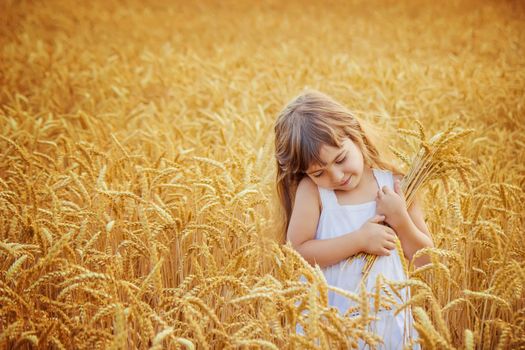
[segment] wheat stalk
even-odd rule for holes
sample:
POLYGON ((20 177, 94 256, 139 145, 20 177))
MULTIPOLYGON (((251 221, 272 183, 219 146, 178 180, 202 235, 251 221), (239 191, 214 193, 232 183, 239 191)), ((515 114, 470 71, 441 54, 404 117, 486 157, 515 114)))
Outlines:
MULTIPOLYGON (((466 160, 457 154, 456 150, 462 138, 471 133, 474 130, 464 130, 460 128, 449 127, 446 131, 438 133, 429 140, 422 139, 425 135, 422 127, 419 123, 420 129, 420 133, 413 132, 413 136, 418 138, 419 144, 419 150, 410 162, 411 166, 406 176, 402 179, 400 184, 408 207, 412 204, 418 191, 432 181, 438 179, 449 176, 452 171, 461 171, 472 172, 471 168, 467 166, 468 162, 458 162, 458 160, 466 160)), ((372 254, 360 253, 348 259, 350 263, 354 259, 361 258, 365 260, 365 264, 362 273, 362 280, 366 281, 371 270, 378 256, 372 254)), ((396 249, 401 259, 402 265, 406 276, 409 276, 408 266, 402 250, 401 243, 396 235, 396 249)))

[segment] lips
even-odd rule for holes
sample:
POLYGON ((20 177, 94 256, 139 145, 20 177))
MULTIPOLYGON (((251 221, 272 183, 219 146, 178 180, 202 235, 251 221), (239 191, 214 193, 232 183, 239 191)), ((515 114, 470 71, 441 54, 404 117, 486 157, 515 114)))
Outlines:
POLYGON ((340 184, 340 186, 343 186, 348 184, 352 176, 350 176, 346 181, 340 184))

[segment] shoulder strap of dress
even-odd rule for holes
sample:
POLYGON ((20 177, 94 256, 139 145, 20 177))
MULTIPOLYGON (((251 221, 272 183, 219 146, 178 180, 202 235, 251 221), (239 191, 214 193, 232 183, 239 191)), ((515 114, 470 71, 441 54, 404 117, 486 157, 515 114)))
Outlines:
POLYGON ((381 188, 384 186, 386 186, 392 189, 394 188, 394 178, 392 172, 388 171, 389 170, 375 169, 374 167, 373 171, 375 176, 378 183, 379 188, 381 188))
POLYGON ((333 190, 328 189, 324 188, 318 186, 318 188, 322 204, 322 208, 324 209, 331 208, 335 206, 337 206, 338 202, 337 203, 337 198, 333 190))

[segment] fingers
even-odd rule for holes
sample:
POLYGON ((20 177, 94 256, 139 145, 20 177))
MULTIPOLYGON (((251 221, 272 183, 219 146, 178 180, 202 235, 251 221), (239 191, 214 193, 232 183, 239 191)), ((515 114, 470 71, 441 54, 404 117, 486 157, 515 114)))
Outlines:
POLYGON ((391 242, 395 243, 397 236, 397 234, 395 230, 389 226, 384 225, 384 226, 381 227, 383 228, 386 235, 386 239, 391 242))
POLYGON ((385 216, 383 215, 377 215, 379 214, 376 215, 369 220, 369 222, 376 223, 377 223, 381 222, 385 220, 385 216))
POLYGON ((395 244, 388 242, 380 249, 381 251, 380 255, 384 255, 388 256, 392 254, 392 252, 391 251, 395 249, 395 244))
POLYGON ((389 226, 385 226, 385 231, 391 235, 392 236, 396 236, 396 232, 390 227, 389 226))
POLYGON ((384 226, 384 230, 386 234, 386 237, 385 237, 387 241, 393 243, 391 244, 395 244, 397 235, 393 229, 387 226, 384 226))
POLYGON ((386 186, 383 186, 381 190, 383 193, 384 194, 392 194, 394 191, 389 187, 385 185, 386 186))
POLYGON ((392 250, 396 248, 395 243, 390 242, 386 242, 388 243, 385 245, 385 249, 386 248, 390 250, 392 250))

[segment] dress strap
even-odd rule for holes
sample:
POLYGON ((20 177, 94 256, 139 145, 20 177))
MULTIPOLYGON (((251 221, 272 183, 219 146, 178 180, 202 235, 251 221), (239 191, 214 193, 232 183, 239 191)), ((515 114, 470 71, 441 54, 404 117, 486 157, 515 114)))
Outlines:
POLYGON ((323 188, 318 186, 318 188, 322 204, 322 208, 325 209, 336 207, 338 205, 337 198, 334 191, 332 190, 323 188))
POLYGON ((392 189, 393 191, 394 187, 394 179, 393 175, 390 171, 378 169, 373 168, 373 171, 380 189, 384 186, 386 186, 392 189))

